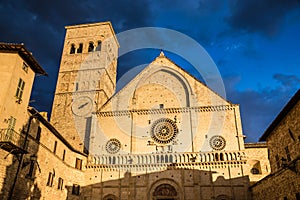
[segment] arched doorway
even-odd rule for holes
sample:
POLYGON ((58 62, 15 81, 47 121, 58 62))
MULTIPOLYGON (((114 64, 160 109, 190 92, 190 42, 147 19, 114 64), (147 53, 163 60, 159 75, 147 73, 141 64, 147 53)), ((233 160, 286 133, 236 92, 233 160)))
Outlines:
POLYGON ((162 184, 155 188, 155 189, 153 193, 153 200, 178 200, 178 193, 174 187, 172 185, 168 184, 162 184))
POLYGON ((118 199, 115 195, 111 194, 106 195, 103 199, 104 200, 118 200, 118 199))

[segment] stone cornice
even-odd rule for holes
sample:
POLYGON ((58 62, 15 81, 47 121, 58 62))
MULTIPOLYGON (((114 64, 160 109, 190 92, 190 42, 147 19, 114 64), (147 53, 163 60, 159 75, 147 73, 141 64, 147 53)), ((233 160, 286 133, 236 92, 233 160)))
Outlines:
POLYGON ((162 114, 181 113, 186 113, 191 111, 198 112, 214 112, 232 110, 238 105, 232 104, 230 105, 226 105, 208 106, 191 107, 175 108, 155 109, 136 109, 130 110, 112 111, 108 111, 96 112, 97 115, 101 117, 105 117, 122 116, 129 116, 132 114, 142 115, 157 114, 162 114))

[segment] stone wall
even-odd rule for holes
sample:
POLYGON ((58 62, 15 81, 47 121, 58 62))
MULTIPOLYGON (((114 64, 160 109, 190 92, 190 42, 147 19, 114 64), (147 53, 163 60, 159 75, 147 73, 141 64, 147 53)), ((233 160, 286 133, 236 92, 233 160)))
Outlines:
POLYGON ((300 156, 299 151, 300 153, 300 111, 299 90, 297 93, 284 108, 267 130, 267 135, 262 137, 266 137, 267 144, 269 151, 269 156, 271 167, 271 174, 251 187, 254 200, 279 199, 300 199, 300 161, 299 163, 300 156))
MULTIPOLYGON (((159 197, 162 198, 169 198, 191 200, 196 200, 201 199, 205 200, 218 198, 223 199, 250 200, 250 194, 248 190, 249 180, 247 176, 242 176, 237 178, 225 179, 221 176, 213 180, 212 175, 215 171, 207 171, 191 169, 173 169, 171 170, 166 170, 148 173, 139 174, 119 172, 119 175, 121 173, 122 178, 118 177, 111 177, 111 180, 92 184, 84 187, 83 198, 92 199, 104 199, 108 196, 115 196, 111 199, 119 199, 151 200, 159 197), (157 191, 161 187, 165 187, 165 193, 157 191)), ((103 171, 102 173, 108 173, 103 171)))

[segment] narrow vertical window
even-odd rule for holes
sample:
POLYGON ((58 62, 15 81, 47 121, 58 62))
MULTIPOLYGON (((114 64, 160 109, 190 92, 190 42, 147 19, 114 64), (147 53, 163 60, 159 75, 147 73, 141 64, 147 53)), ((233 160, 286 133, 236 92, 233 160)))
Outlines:
POLYGON ((88 52, 93 52, 94 50, 94 46, 93 42, 90 42, 88 48, 88 52))
POLYGON ((32 178, 33 176, 34 169, 35 165, 35 161, 36 160, 32 159, 30 161, 30 166, 29 171, 27 175, 28 178, 32 178))
POLYGON ((62 190, 63 188, 63 179, 59 177, 58 182, 58 188, 56 189, 62 190))
POLYGON ((63 150, 63 154, 62 159, 64 162, 65 158, 66 150, 63 150))
POLYGON ((100 41, 99 40, 96 48, 96 51, 101 51, 102 42, 100 41))
POLYGON ((25 83, 20 77, 16 92, 16 95, 15 95, 17 99, 19 102, 20 103, 21 102, 24 89, 25 85, 25 83))
POLYGON ((78 158, 76 158, 75 168, 81 170, 82 168, 82 160, 78 158))
POLYGON ((55 154, 56 153, 57 145, 57 141, 54 142, 54 146, 53 153, 55 154))
POLYGON ((71 54, 75 54, 75 44, 71 44, 70 53, 71 54))
POLYGON ((77 81, 75 84, 75 91, 78 91, 79 87, 79 83, 77 81))
POLYGON ((48 186, 52 187, 53 183, 54 175, 52 172, 49 172, 47 183, 47 187, 48 186))
POLYGON ((290 162, 291 161, 290 152, 288 146, 286 146, 285 149, 286 155, 287 157, 287 161, 290 162))
POLYGON ((82 53, 83 45, 84 44, 80 43, 78 49, 77 48, 77 53, 82 53))
POLYGON ((73 184, 72 190, 72 194, 77 195, 81 194, 80 193, 80 185, 76 184, 73 184))

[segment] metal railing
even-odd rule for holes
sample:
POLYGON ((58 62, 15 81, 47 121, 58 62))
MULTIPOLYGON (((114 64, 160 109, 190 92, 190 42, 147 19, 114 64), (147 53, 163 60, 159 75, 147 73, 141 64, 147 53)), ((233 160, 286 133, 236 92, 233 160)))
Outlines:
POLYGON ((23 147, 25 140, 25 135, 17 132, 13 129, 0 129, 0 142, 5 142, 10 143, 20 148, 24 148, 23 147))

